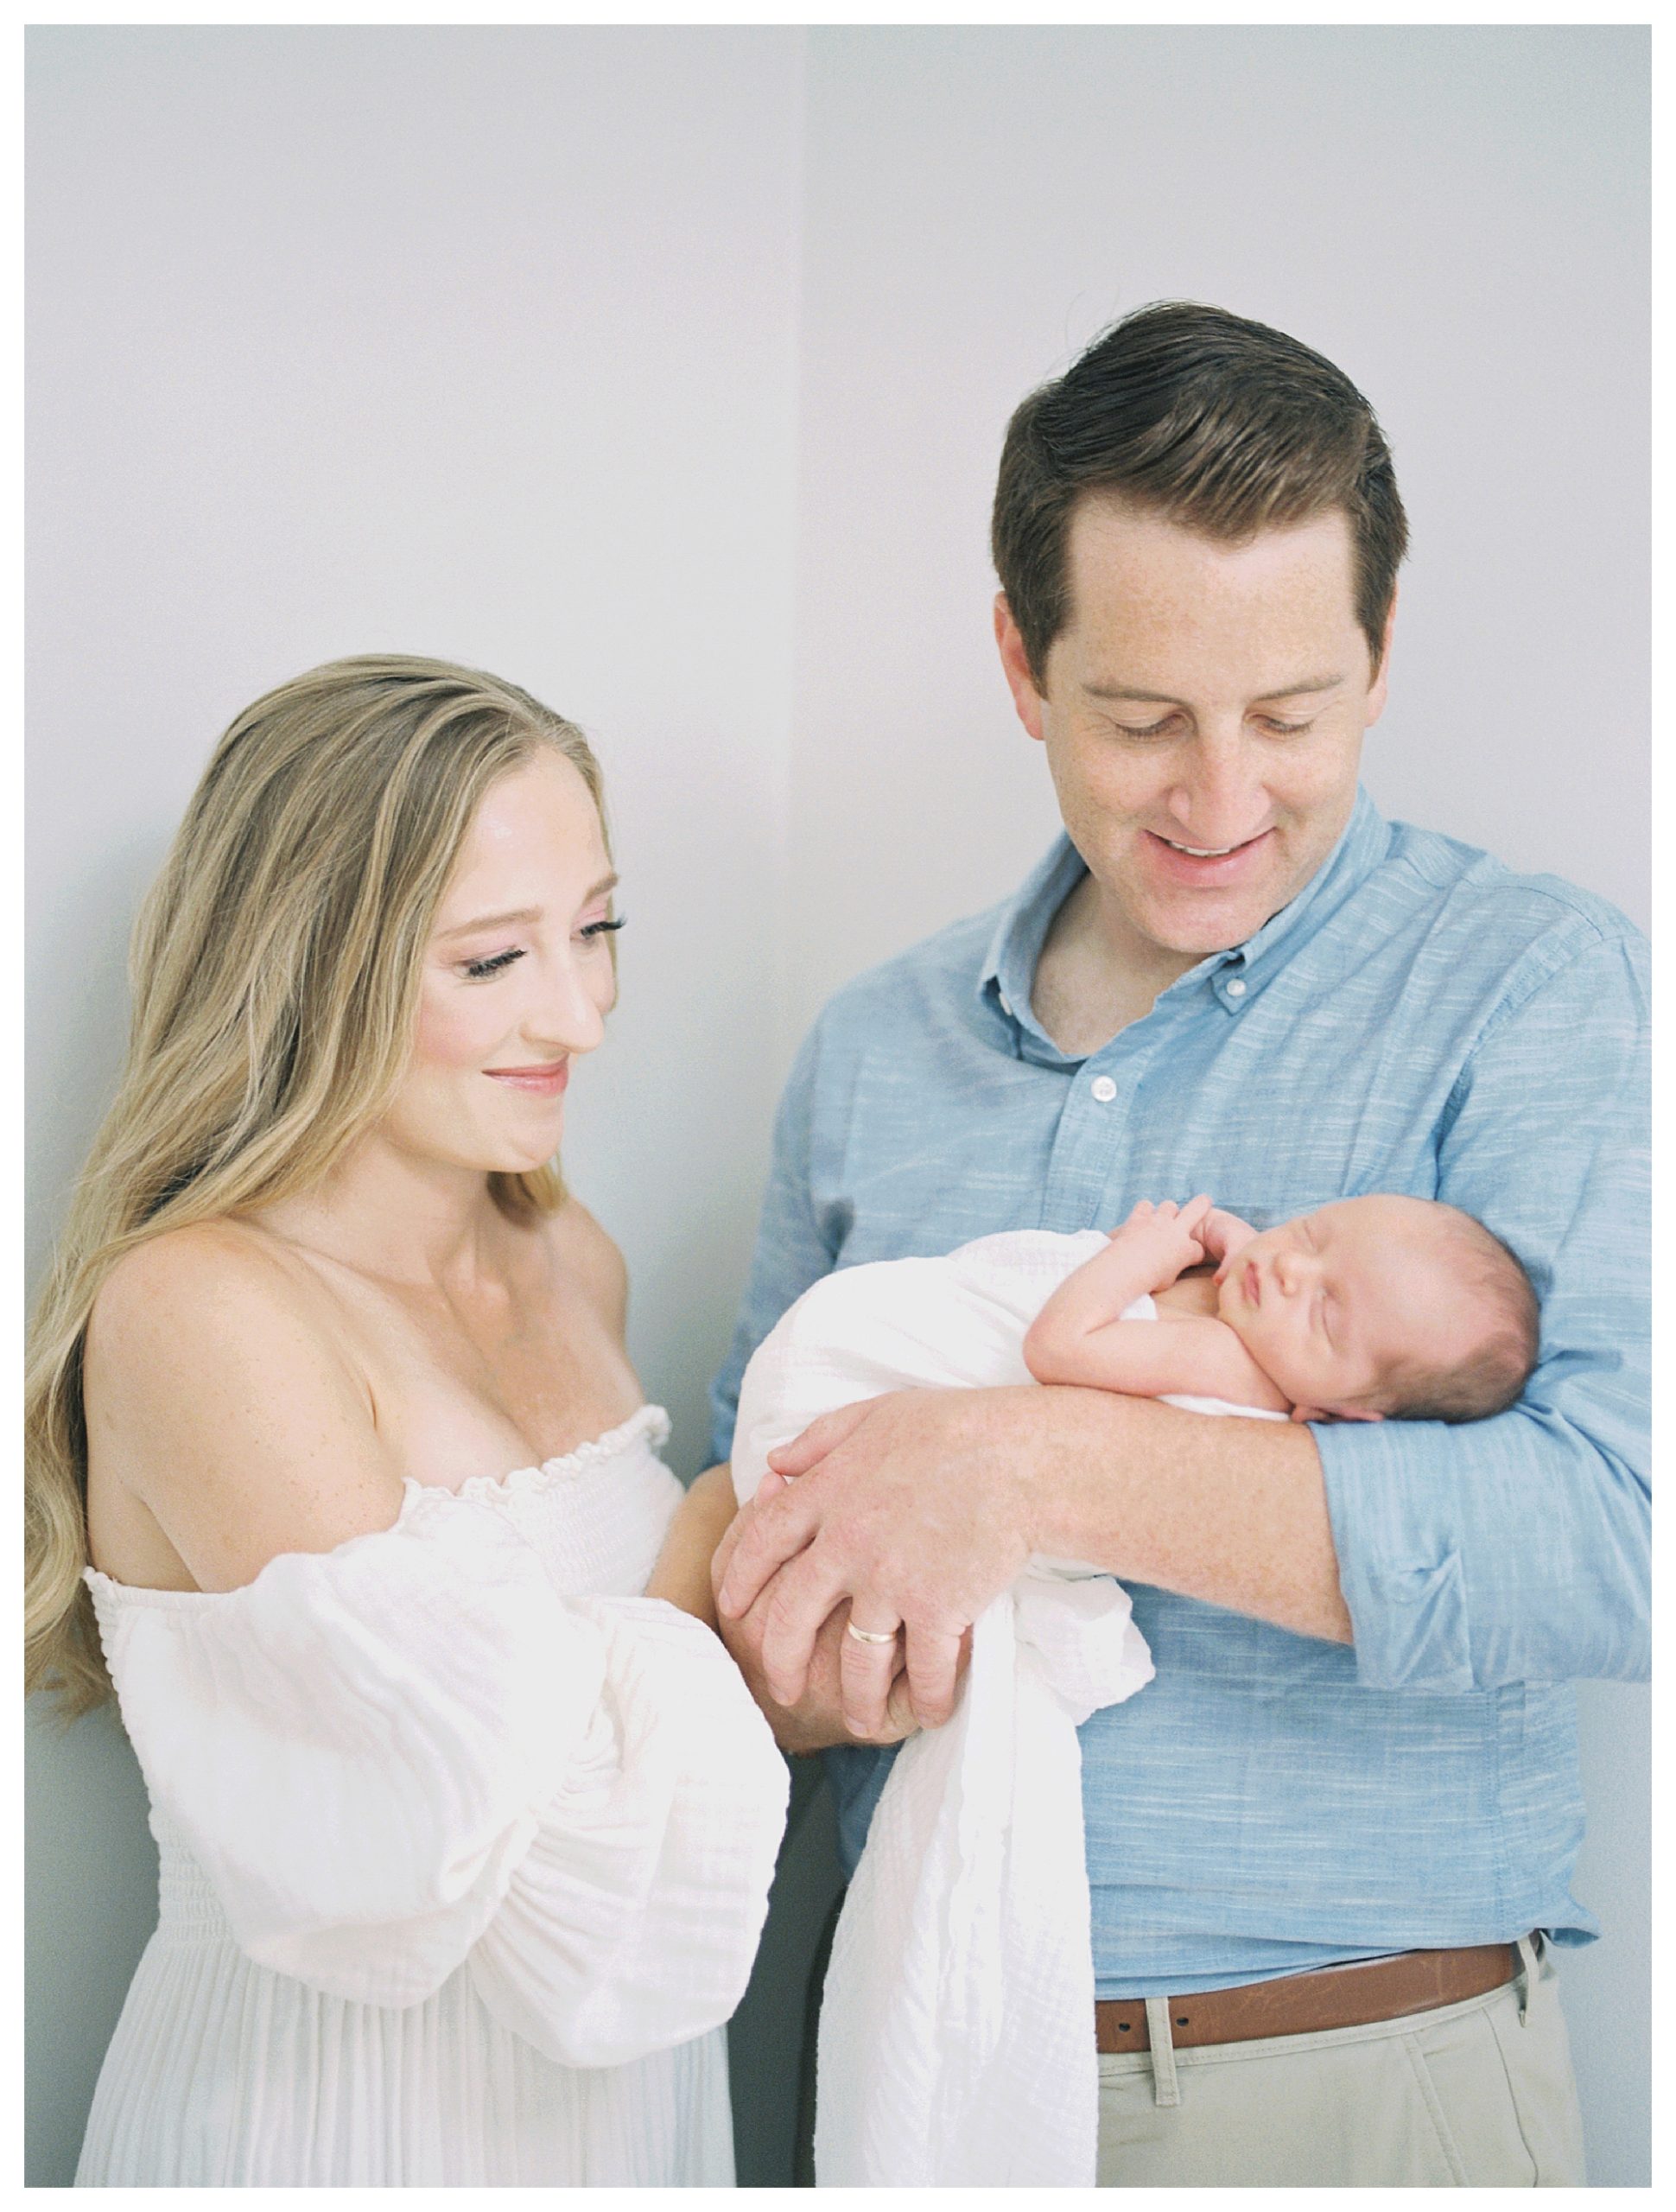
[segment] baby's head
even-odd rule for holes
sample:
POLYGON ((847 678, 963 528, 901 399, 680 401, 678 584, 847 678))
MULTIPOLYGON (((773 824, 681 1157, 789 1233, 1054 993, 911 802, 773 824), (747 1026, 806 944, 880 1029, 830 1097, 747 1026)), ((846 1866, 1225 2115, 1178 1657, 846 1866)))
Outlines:
POLYGON ((1259 1365, 1295 1405, 1295 1418, 1476 1420, 1505 1410, 1517 1400, 1537 1360, 1538 1303, 1523 1267, 1504 1244, 1470 1215, 1438 1202, 1379 1194, 1337 1202, 1260 1233, 1230 1254, 1217 1272, 1220 1317, 1234 1329, 1259 1365))

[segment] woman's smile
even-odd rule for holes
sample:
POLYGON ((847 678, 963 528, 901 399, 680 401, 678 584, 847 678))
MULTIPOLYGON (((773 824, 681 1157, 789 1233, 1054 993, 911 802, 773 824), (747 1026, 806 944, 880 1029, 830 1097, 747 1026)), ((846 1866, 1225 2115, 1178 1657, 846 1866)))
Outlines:
POLYGON ((546 1098, 557 1097, 562 1094, 568 1083, 568 1060, 567 1057, 550 1063, 528 1066, 488 1069, 484 1073, 510 1087, 546 1098))

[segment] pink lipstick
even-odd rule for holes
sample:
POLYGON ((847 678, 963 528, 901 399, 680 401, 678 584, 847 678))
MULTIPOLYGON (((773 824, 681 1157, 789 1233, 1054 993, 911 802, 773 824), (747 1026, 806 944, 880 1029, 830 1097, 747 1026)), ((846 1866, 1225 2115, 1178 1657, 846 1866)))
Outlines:
POLYGON ((532 1066, 494 1069, 484 1071, 488 1076, 507 1086, 540 1097, 551 1098, 562 1095, 568 1082, 568 1059, 562 1059, 555 1062, 532 1066))

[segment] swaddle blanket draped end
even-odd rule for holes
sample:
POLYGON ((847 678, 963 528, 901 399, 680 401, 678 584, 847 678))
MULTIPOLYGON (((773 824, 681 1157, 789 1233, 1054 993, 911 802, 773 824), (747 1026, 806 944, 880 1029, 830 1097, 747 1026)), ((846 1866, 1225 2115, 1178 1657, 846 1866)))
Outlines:
MULTIPOLYGON (((1132 1695, 1153 1673, 1127 1594, 1111 1578, 1038 1561, 974 1623, 970 1668, 955 1713, 946 1726, 909 1740, 896 1757, 841 1916, 822 2000, 817 2074, 816 2178, 822 2186, 1091 2185, 1095 2177, 1098 2079, 1093 2031, 1094 1985, 1076 1727, 1094 1711, 1132 1695)), ((742 1386, 733 1466, 740 1498, 753 1496, 772 1451, 828 1410, 904 1387, 987 1387, 1029 1382, 1021 1345, 1031 1319, 1057 1282, 1107 1241, 1096 1230, 1072 1237, 1025 1231, 984 1239, 944 1259, 869 1263, 827 1276, 790 1309, 750 1362, 742 1386)))

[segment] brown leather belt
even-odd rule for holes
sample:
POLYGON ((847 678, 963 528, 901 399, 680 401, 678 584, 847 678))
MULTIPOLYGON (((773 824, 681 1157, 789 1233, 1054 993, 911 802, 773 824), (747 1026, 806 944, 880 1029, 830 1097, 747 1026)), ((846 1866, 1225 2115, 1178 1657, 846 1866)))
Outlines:
MULTIPOLYGON (((1521 1971, 1520 1954, 1514 1944, 1497 1943, 1468 1948, 1413 1951, 1168 2000, 1171 2043, 1177 2049, 1320 2032, 1399 2018, 1482 1995, 1505 1986, 1521 1971)), ((1151 2044, 1144 1998, 1095 2001, 1096 2050, 1107 2055, 1147 2050, 1151 2044)))

